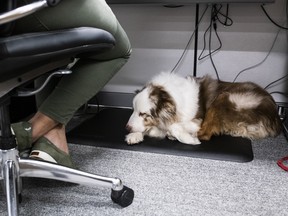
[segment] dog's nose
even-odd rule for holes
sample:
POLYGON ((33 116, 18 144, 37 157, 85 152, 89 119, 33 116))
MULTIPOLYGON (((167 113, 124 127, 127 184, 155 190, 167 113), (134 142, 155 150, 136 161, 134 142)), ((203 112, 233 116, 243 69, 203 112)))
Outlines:
POLYGON ((126 126, 126 129, 129 133, 132 129, 132 128, 128 123, 126 126))

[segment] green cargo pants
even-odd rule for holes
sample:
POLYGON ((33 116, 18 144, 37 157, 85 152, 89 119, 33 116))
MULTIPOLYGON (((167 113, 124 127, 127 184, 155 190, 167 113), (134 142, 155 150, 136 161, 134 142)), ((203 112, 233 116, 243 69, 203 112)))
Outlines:
MULTIPOLYGON (((116 44, 115 48, 108 52, 84 59, 80 59, 72 68, 73 73, 62 78, 48 95, 44 96, 45 100, 41 104, 38 109, 41 112, 56 121, 65 125, 67 124, 77 110, 90 99, 98 93, 103 87, 127 61, 131 53, 131 48, 129 40, 125 32, 117 20, 110 7, 106 4, 105 0, 62 0, 58 6, 44 9, 27 17, 21 19, 16 22, 15 30, 15 34, 30 32, 53 30, 85 26, 101 28, 111 33, 116 38, 116 44)), ((18 6, 31 2, 31 0, 18 0, 18 6)))

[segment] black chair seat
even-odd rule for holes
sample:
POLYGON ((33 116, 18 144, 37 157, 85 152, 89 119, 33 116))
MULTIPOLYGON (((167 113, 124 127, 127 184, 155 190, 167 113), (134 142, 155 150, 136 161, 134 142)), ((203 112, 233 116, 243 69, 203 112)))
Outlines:
POLYGON ((0 76, 0 82, 10 79, 24 73, 37 65, 64 58, 78 57, 85 52, 85 56, 99 53, 112 48, 115 44, 115 40, 111 34, 103 30, 90 27, 81 27, 77 28, 54 31, 32 33, 0 38, 0 69, 1 67, 0 76))

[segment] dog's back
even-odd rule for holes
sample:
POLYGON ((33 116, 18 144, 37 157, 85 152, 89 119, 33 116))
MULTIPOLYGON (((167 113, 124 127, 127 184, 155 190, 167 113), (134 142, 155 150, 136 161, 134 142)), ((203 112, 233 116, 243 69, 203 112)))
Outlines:
POLYGON ((270 136, 273 137, 277 136, 282 130, 282 124, 277 112, 276 105, 271 95, 262 88, 254 83, 249 82, 237 83, 231 83, 214 80, 209 77, 205 77, 197 81, 200 83, 200 91, 199 95, 200 101, 200 109, 197 114, 200 116, 205 116, 201 129, 198 134, 201 139, 210 139, 211 135, 224 134, 228 134, 234 136, 240 136, 252 139, 257 139, 270 136))

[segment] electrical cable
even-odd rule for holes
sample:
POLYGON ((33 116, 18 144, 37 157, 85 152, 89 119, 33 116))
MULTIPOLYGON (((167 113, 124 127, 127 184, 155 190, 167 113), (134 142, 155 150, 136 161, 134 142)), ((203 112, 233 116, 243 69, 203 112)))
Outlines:
POLYGON ((198 29, 199 25, 201 22, 208 8, 208 5, 206 5, 206 7, 200 18, 198 23, 197 24, 197 25, 189 39, 186 46, 185 47, 183 52, 182 53, 182 54, 177 62, 173 68, 170 73, 176 72, 174 71, 176 70, 183 59, 183 58, 187 51, 189 46, 190 46, 192 39, 195 34, 196 29, 198 29))
POLYGON ((223 5, 219 5, 215 4, 213 6, 212 4, 211 13, 210 23, 209 25, 204 33, 203 39, 204 43, 202 51, 199 56, 198 59, 198 60, 202 60, 207 57, 209 57, 210 60, 216 74, 218 80, 220 79, 218 71, 212 57, 212 55, 218 51, 222 48, 222 42, 219 36, 217 29, 217 21, 223 25, 230 26, 234 23, 233 22, 232 19, 228 17, 229 9, 228 4, 226 10, 226 15, 225 15, 221 12, 222 6, 223 5), (219 43, 219 47, 215 49, 212 52, 212 29, 213 27, 216 36, 219 43), (204 56, 203 55, 204 52, 206 48, 206 36, 208 32, 209 30, 209 37, 208 54, 204 56), (221 21, 220 16, 220 15, 224 17, 225 18, 225 22, 221 21), (228 20, 230 21, 228 25, 228 20))
MULTIPOLYGON (((263 11, 267 17, 273 24, 282 29, 288 30, 288 28, 280 25, 275 22, 269 15, 264 7, 264 5, 261 5, 261 7, 263 11)), ((287 14, 287 11, 286 12, 287 14)))
MULTIPOLYGON (((228 18, 229 10, 229 4, 227 4, 226 7, 226 15, 224 25, 227 26, 228 26, 227 22, 228 24, 228 20, 229 16, 228 18)), ((231 26, 233 23, 233 21, 230 19, 232 21, 231 26)))
POLYGON ((222 42, 218 34, 217 29, 216 31, 214 27, 216 37, 217 37, 219 43, 219 47, 214 50, 210 53, 205 55, 206 56, 202 56, 206 48, 206 38, 205 40, 207 32, 210 30, 211 26, 211 23, 206 30, 205 30, 203 38, 205 39, 203 41, 204 45, 203 43, 203 48, 198 58, 198 60, 202 60, 209 56, 209 55, 214 53, 218 51, 222 48, 222 42))
MULTIPOLYGON (((273 20, 272 19, 268 14, 264 7, 264 5, 261 5, 261 7, 263 11, 270 21, 279 28, 278 35, 281 29, 283 29, 288 30, 288 28, 286 27, 284 27, 278 24, 273 20)), ((285 80, 287 78, 288 74, 287 74, 282 77, 268 84, 264 89, 266 90, 271 86, 276 83, 282 80, 285 80)), ((288 94, 283 92, 277 91, 273 91, 275 92, 269 92, 270 95, 275 94, 280 94, 286 97, 288 97, 288 94)), ((288 4, 286 1, 286 15, 288 18, 288 4)), ((278 36, 277 34, 276 38, 278 36)))
POLYGON ((217 11, 217 13, 215 13, 215 17, 217 21, 218 20, 222 25, 227 26, 232 26, 233 24, 233 20, 229 17, 228 13, 229 15, 229 4, 226 5, 226 14, 223 14, 221 11, 222 6, 220 3, 220 7, 218 10, 217 7, 219 5, 213 5, 215 11, 217 11), (224 16, 225 20, 223 23, 219 17, 219 13, 223 18, 224 16), (229 25, 228 23, 229 20, 229 25))
POLYGON ((270 95, 275 94, 280 94, 288 98, 288 93, 286 93, 278 91, 272 91, 274 92, 269 92, 270 95))
POLYGON ((222 5, 221 4, 219 9, 217 9, 217 6, 213 5, 212 7, 214 11, 211 12, 212 14, 211 20, 212 18, 214 21, 213 27, 214 27, 215 34, 219 43, 219 47, 214 50, 210 53, 209 53, 204 56, 202 56, 205 51, 206 47, 206 35, 208 31, 209 31, 212 26, 211 21, 210 24, 205 31, 203 37, 204 45, 203 43, 203 48, 198 58, 198 60, 202 60, 209 56, 211 54, 213 54, 218 51, 222 48, 222 42, 219 36, 217 31, 217 27, 216 20, 220 21, 219 20, 216 16, 220 11, 222 7, 222 5))
POLYGON ((258 63, 252 66, 248 67, 244 69, 239 72, 238 73, 235 77, 233 81, 234 83, 238 77, 244 72, 255 68, 259 66, 266 61, 266 60, 270 54, 272 50, 273 49, 279 34, 281 30, 280 27, 275 37, 271 47, 264 59, 258 63))
POLYGON ((271 86, 276 83, 282 80, 283 80, 288 77, 288 74, 287 74, 282 77, 270 83, 265 87, 263 88, 266 90, 271 86))
POLYGON ((210 26, 209 39, 209 57, 212 65, 215 71, 216 76, 218 80, 220 80, 218 72, 212 57, 211 47, 212 41, 212 24, 213 24, 215 32, 217 32, 216 28, 217 30, 217 28, 215 24, 216 24, 214 19, 213 18, 213 8, 212 6, 211 15, 210 24, 211 28, 210 26))

